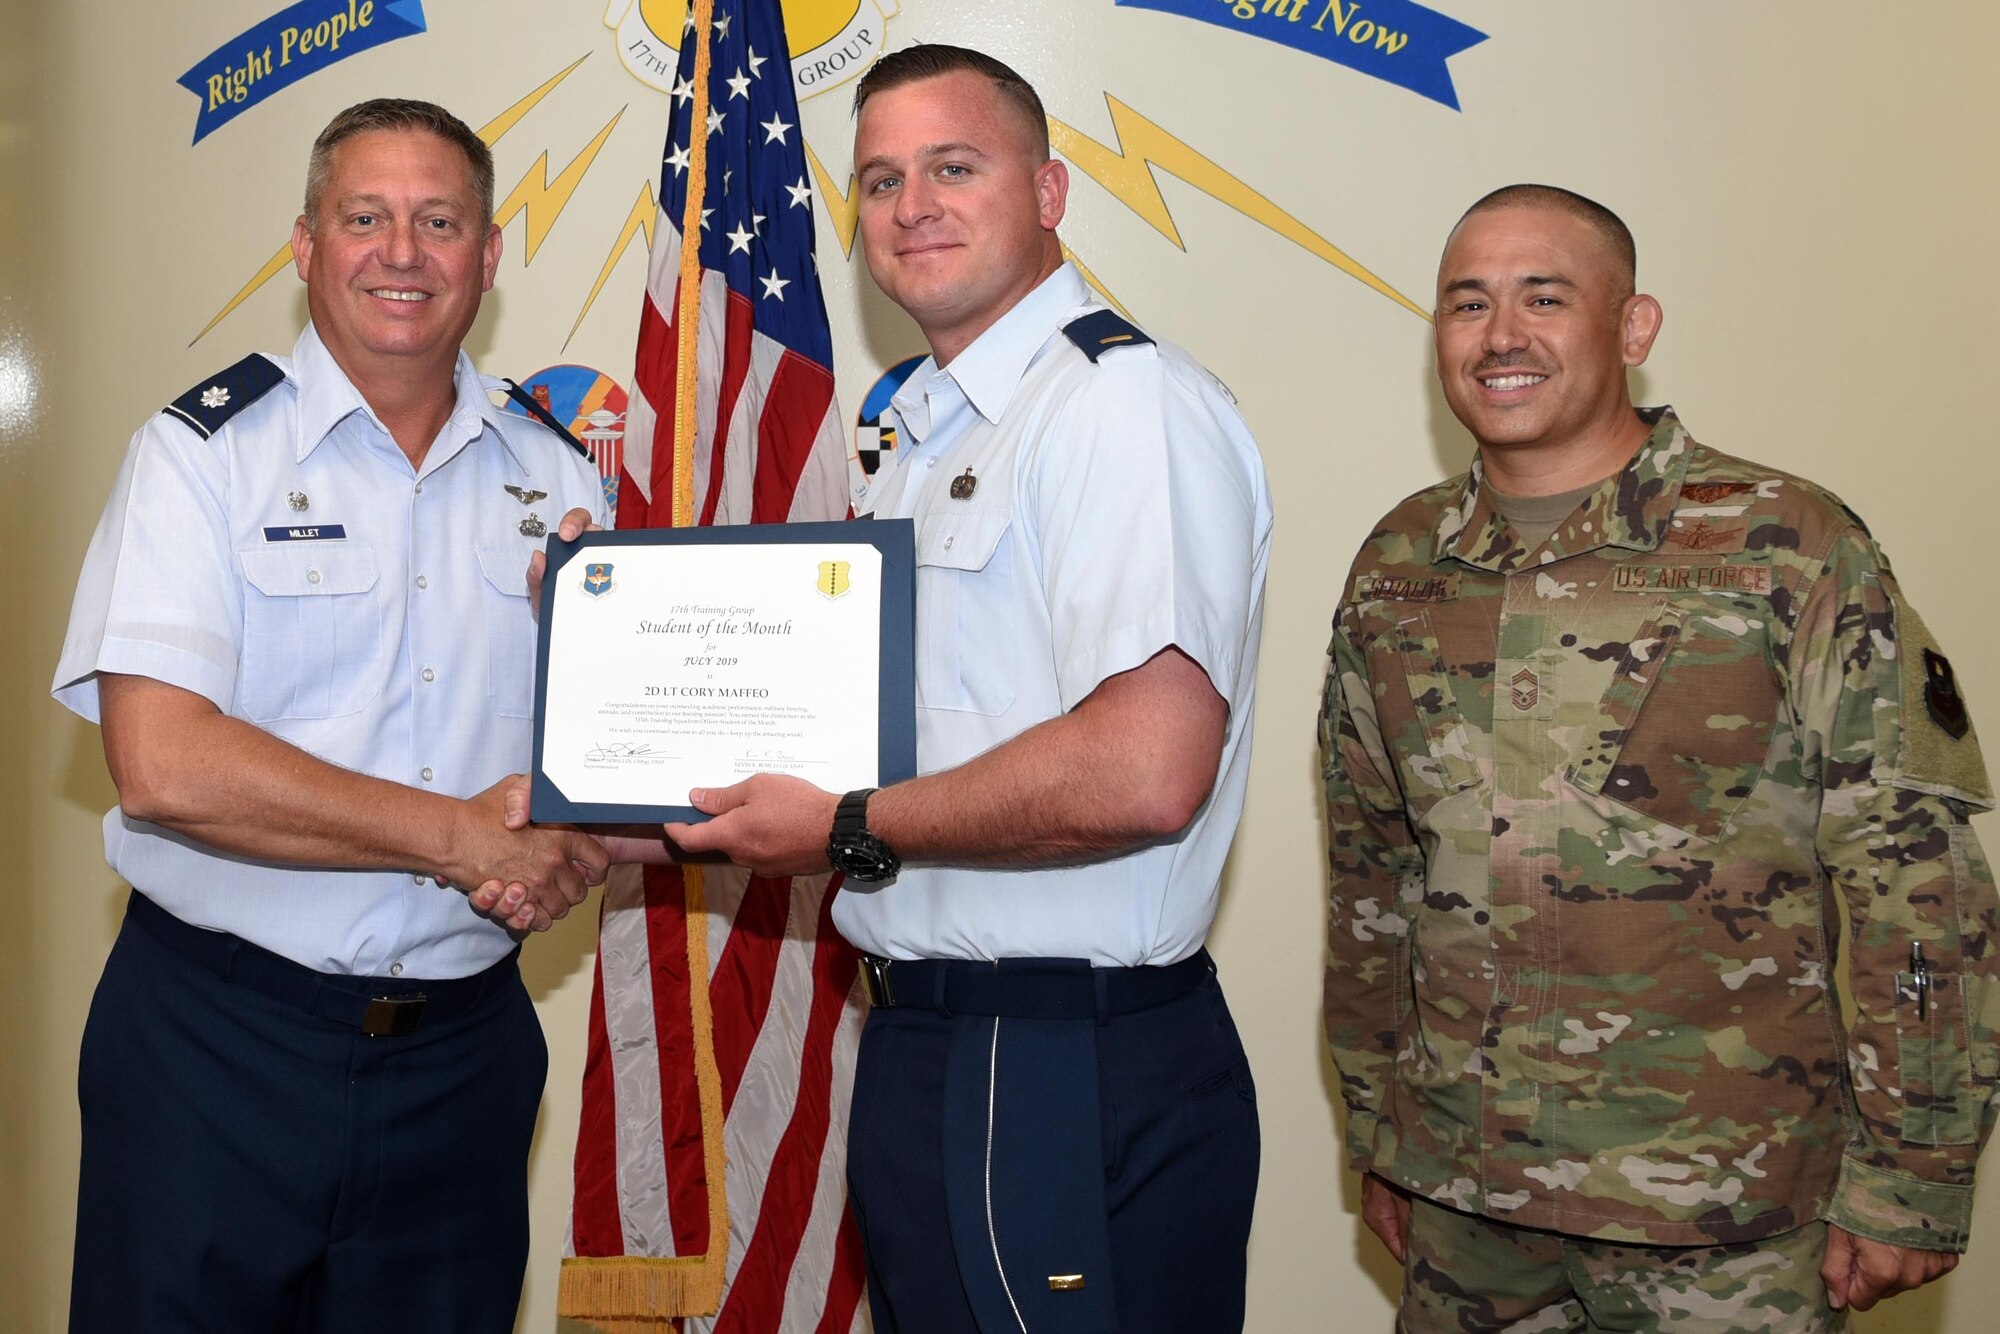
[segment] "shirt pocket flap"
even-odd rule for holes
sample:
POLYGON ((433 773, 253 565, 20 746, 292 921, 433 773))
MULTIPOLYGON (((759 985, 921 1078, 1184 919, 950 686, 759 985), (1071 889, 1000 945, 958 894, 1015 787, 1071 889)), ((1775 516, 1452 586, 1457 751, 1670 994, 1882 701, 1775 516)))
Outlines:
POLYGON ((526 575, 529 562, 529 552, 519 545, 479 546, 475 552, 484 577, 498 591, 507 595, 525 598, 528 594, 526 575))
POLYGON ((1471 732, 1459 708, 1455 688, 1426 608, 1405 603, 1376 603, 1386 615, 1356 618, 1374 632, 1366 645, 1377 723, 1383 740, 1404 770, 1405 795, 1413 806, 1428 807, 1430 801, 1465 790, 1478 781, 1480 776, 1471 732))
POLYGON ((312 546, 260 548, 237 553, 246 581, 266 596, 289 597, 362 593, 374 588, 379 578, 373 550, 364 545, 312 546))
POLYGON ((915 541, 917 564, 970 572, 982 570, 987 566, 1011 522, 1011 510, 989 508, 954 508, 946 511, 929 513, 920 518, 915 541))
POLYGON ((1620 787, 1632 781, 1628 776, 1616 776, 1622 751, 1639 721, 1644 704, 1682 634, 1687 608, 1667 603, 1650 616, 1628 642, 1601 701, 1598 714, 1586 729, 1584 745, 1567 772, 1567 780, 1582 790, 1601 795, 1621 796, 1620 787))

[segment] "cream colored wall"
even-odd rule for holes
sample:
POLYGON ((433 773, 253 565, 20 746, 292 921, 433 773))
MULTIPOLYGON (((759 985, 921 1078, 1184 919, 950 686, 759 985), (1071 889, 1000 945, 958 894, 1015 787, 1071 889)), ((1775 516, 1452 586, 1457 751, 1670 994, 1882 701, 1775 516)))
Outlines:
MULTIPOLYGON (((1991 7, 1526 0, 1507 6, 1438 2, 1492 37, 1453 62, 1465 113, 1246 36, 1097 0, 903 0, 890 43, 937 37, 992 49, 1041 86, 1054 116, 1109 144, 1106 91, 1183 139, 1427 307, 1437 248, 1457 211, 1489 187, 1524 178, 1569 184, 1621 210, 1640 240, 1642 284, 1664 301, 1668 323, 1639 396, 1674 402, 1703 440, 1822 480, 1865 514, 1953 656, 1990 737, 2000 735, 2000 619, 1992 615, 2000 536, 1989 515, 1999 478, 1984 401, 2000 360, 1986 224, 2000 212, 1986 79, 2000 24, 1991 7)), ((280 8, 279 0, 49 5, 9 0, 0 14, 0 524, 5 537, 9 645, 0 655, 0 817, 14 897, 0 936, 0 1328, 41 1334, 63 1325, 77 1138, 73 1083, 77 1035, 125 893, 101 863, 98 818, 113 798, 92 730, 46 697, 81 553, 130 431, 159 404, 250 349, 288 349, 303 311, 297 283, 282 274, 197 345, 191 338, 287 234, 312 133, 343 104, 388 92, 435 97, 479 124, 581 54, 590 58, 498 147, 503 193, 547 148, 557 173, 622 105, 626 114, 529 267, 521 220, 472 348, 488 369, 518 374, 567 359, 628 379, 641 260, 629 252, 566 353, 558 350, 640 184, 656 171, 665 100, 619 67, 598 0, 431 0, 429 35, 379 48, 283 92, 191 150, 192 99, 172 81, 214 46, 280 8)), ((1264 448, 1280 516, 1268 594, 1256 768, 1214 944, 1260 1082, 1265 1168, 1252 1251, 1250 1329, 1387 1328, 1389 1266, 1357 1228, 1316 1024, 1321 882, 1311 731, 1328 616, 1351 550, 1389 502, 1462 465, 1470 447, 1435 394, 1422 321, 1194 188, 1162 179, 1183 251, 1094 183, 1079 179, 1065 236, 1139 321, 1190 348, 1234 387, 1264 448)), ((590 921, 575 918, 526 953, 554 1057, 532 1172, 537 1245, 520 1327, 551 1329, 592 945, 590 921)), ((820 254, 849 414, 880 367, 920 349, 914 334, 835 248, 823 211, 820 254)), ((1987 1188, 1966 1270, 1863 1321, 1863 1330, 1983 1331, 2000 1301, 2000 1189, 1987 1188)), ((830 170, 846 177, 848 124, 837 92, 805 104, 804 130, 830 170)))

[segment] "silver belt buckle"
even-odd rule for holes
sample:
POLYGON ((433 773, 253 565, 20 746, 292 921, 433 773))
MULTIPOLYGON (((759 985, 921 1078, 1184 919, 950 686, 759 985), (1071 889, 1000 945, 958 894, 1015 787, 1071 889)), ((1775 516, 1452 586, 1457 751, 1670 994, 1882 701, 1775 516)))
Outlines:
POLYGON ((421 992, 404 996, 371 998, 364 1014, 361 1029, 366 1036, 402 1036, 416 1030, 427 999, 421 992))
POLYGON ((893 1008, 896 1004, 888 974, 891 961, 873 956, 863 955, 861 959, 861 975, 865 992, 872 1007, 883 1008, 893 1008))

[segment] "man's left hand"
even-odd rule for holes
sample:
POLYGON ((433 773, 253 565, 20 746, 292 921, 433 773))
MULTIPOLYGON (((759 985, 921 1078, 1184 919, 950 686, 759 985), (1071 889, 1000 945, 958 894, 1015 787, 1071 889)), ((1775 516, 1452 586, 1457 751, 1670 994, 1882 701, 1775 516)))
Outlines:
POLYGON ((827 843, 839 797, 800 778, 762 773, 730 787, 693 790, 689 803, 714 818, 702 824, 665 824, 666 838, 689 854, 715 852, 761 876, 782 876, 820 874, 828 871, 827 843))
POLYGON ((1830 1304, 1836 1309, 1868 1310, 1880 1300, 1921 1286, 1955 1269, 1960 1257, 1954 1253, 1906 1248, 1865 1238, 1829 1223, 1827 1248, 1820 1271, 1828 1291, 1830 1304))

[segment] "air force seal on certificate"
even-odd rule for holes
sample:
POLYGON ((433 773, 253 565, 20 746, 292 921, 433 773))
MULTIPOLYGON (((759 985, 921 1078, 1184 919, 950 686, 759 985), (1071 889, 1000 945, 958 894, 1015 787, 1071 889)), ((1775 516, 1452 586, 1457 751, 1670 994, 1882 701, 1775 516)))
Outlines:
POLYGON ((849 591, 851 586, 851 562, 830 560, 818 562, 817 590, 829 600, 838 599, 849 591))
POLYGON ((609 563, 587 563, 581 586, 584 592, 593 597, 600 598, 614 591, 616 585, 613 578, 613 565, 609 563))

